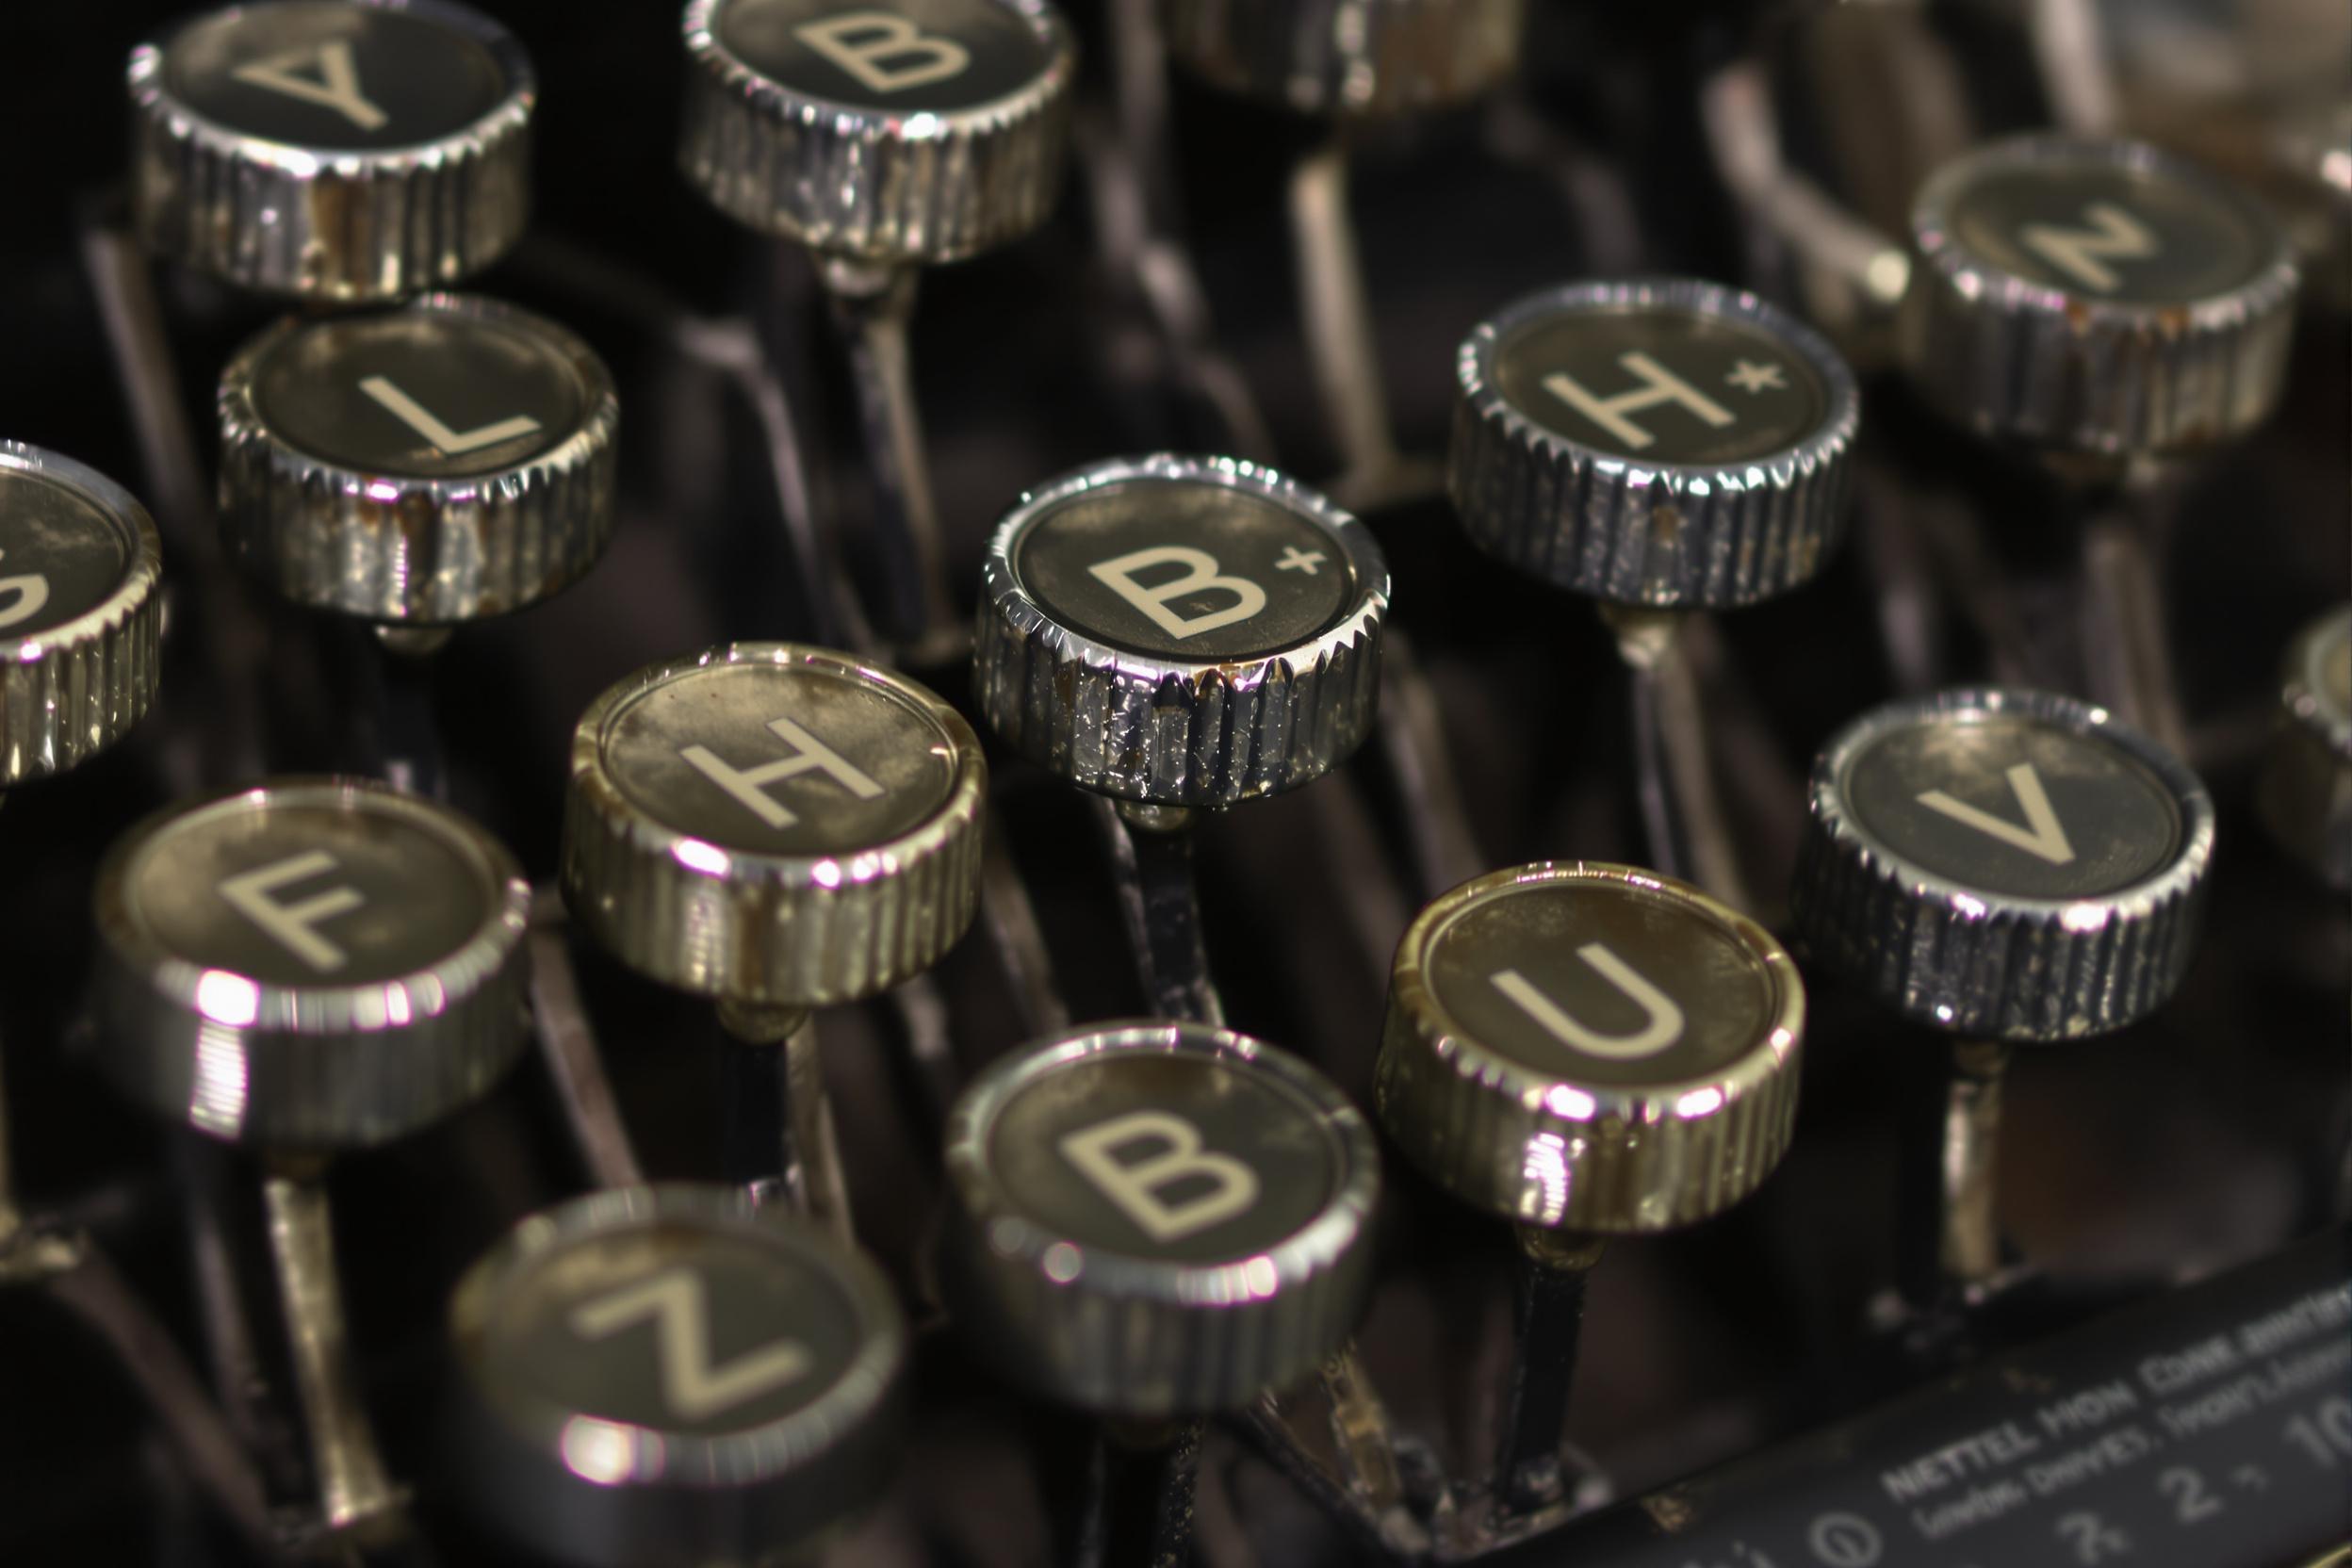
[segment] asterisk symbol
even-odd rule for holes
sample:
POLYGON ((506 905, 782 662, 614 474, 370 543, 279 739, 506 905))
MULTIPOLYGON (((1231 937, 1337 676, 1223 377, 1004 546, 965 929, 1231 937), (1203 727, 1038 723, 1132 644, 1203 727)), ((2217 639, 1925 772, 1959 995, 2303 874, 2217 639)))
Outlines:
POLYGON ((1756 394, 1768 388, 1785 389, 1782 367, 1771 364, 1758 364, 1741 359, 1724 380, 1751 394, 1756 394))

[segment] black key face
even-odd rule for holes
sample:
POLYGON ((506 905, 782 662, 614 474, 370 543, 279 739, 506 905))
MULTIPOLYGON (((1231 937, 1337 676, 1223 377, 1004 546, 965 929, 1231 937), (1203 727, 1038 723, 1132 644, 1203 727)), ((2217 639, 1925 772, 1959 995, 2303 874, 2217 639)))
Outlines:
POLYGON ((781 856, 842 856, 895 839, 917 827, 946 806, 956 779, 953 740, 935 719, 892 691, 873 681, 821 670, 749 663, 711 665, 675 676, 633 697, 613 714, 600 739, 605 766, 629 802, 666 826, 735 851, 781 856))
POLYGON ((463 131, 502 104, 514 85, 484 42, 446 24, 387 6, 295 0, 291 3, 238 8, 193 22, 171 39, 164 64, 164 83, 173 97, 223 128, 259 139, 319 151, 376 151, 429 142, 463 131))
POLYGON ((1078 494, 1040 515, 1022 531, 1013 550, 1013 567, 1021 586, 1054 622, 1109 645, 1152 657, 1198 661, 1265 659, 1301 646, 1333 626, 1356 599, 1354 578, 1343 548, 1329 531, 1270 500, 1223 485, 1184 479, 1132 479, 1078 494))
POLYGON ((388 810, 363 795, 347 809, 313 805, 266 805, 248 793, 208 806, 165 825, 145 845, 124 878, 129 915, 177 959, 263 984, 286 987, 363 985, 414 974, 447 957, 474 939, 489 918, 498 890, 486 871, 411 811, 388 810))
POLYGON ((1082 1246, 1160 1261, 1205 1264, 1250 1256, 1291 1239, 1325 1210, 1348 1176, 1346 1152, 1319 1112, 1286 1085, 1241 1065, 1199 1055, 1120 1050, 1084 1057, 1057 1068, 1021 1091, 998 1116, 989 1142, 989 1160, 1019 1213, 1082 1246))
MULTIPOLYGON (((811 1405, 836 1385, 867 1344, 868 1331, 852 1295, 822 1261, 792 1246, 678 1218, 580 1238, 535 1257, 498 1292, 486 1331, 486 1365, 507 1390, 586 1417, 673 1433, 721 1436, 775 1424, 811 1405)), ((597 1479, 598 1447, 592 1430, 565 1443, 565 1457, 578 1474, 597 1479)))
POLYGON ((1818 433, 1828 414, 1829 397, 1818 373, 1795 346, 1755 325, 1674 305, 1565 310, 1517 328, 1494 351, 1494 382, 1502 396, 1527 418, 1578 446, 1640 463, 1700 466, 1745 462, 1787 450, 1818 433))
POLYGON ((136 554, 129 529, 74 490, 46 477, 0 468, 0 638, 19 639, 48 631, 97 608, 120 587, 136 554))
POLYGON ((1839 790, 1854 819, 1870 837, 1934 874, 1989 896, 2057 900, 2096 897, 2129 888, 2168 866, 2180 851, 2182 808, 2160 778, 2128 753, 2094 736, 2023 718, 1954 714, 1891 732, 1849 765, 1839 790))
POLYGON ((1032 25, 1008 5, 984 0, 732 0, 721 8, 712 28, 727 50, 763 76, 798 94, 864 110, 953 112, 987 105, 1026 88, 1046 71, 1050 58, 1032 25))
POLYGON ((1754 953, 1728 928, 1678 899, 1617 881, 1536 883, 1502 890, 1468 905, 1432 938, 1426 971, 1439 1005, 1471 1039, 1540 1072, 1608 1086, 1655 1085, 1719 1071, 1767 1038, 1780 1012, 1777 988, 1754 953))
POLYGON ((2034 285, 2090 300, 2149 305, 2193 302, 2230 292, 2252 281, 2273 262, 2273 248, 2265 224, 2246 203, 2203 181, 2190 182, 2160 171, 2136 170, 2096 161, 2025 161, 1984 169, 1952 203, 1952 232, 1957 242, 1984 262, 2034 285))
POLYGON ((563 346, 522 324, 428 309, 327 320, 294 333, 280 342, 255 372, 254 405, 270 429, 298 449, 332 463, 368 472, 427 480, 465 478, 526 463, 576 435, 589 413, 589 396, 563 346))

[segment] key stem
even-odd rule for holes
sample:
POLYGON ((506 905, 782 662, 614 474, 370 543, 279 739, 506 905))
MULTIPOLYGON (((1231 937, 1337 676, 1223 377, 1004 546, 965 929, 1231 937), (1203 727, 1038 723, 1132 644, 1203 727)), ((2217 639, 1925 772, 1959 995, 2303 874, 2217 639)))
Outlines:
POLYGON ((1224 1007, 1209 972, 1198 900, 1190 811, 1095 798, 1097 815, 1112 856, 1121 910, 1147 999, 1156 1016, 1222 1025, 1224 1007))
POLYGON ((354 1540, 399 1531, 403 1499, 387 1476, 357 1390, 335 1262, 327 1191, 316 1171, 285 1168, 266 1177, 264 1190, 270 1237, 300 1399, 306 1425, 322 1520, 329 1530, 354 1540))
POLYGON ((534 896, 530 941, 531 953, 531 1002, 534 1024, 542 1054, 572 1133, 594 1184, 607 1189, 640 1185, 645 1180, 621 1116, 578 986, 565 934, 565 914, 559 893, 544 888, 534 896))
POLYGON ((905 657, 918 665, 945 664, 962 656, 966 639, 947 586, 946 562, 912 377, 907 334, 920 280, 917 270, 834 257, 824 261, 823 271, 834 319, 855 383, 894 621, 914 639, 905 657))
POLYGON ((1503 1436, 1496 1470, 1497 1501, 1504 1513, 1529 1513, 1561 1503, 1569 1494, 1568 1478, 1560 1456, 1578 1348, 1588 1276, 1605 1250, 1602 1238, 1585 1233, 1519 1226, 1515 1281, 1515 1343, 1506 1396, 1503 1436))
POLYGON ((807 1009, 728 1002, 719 1004, 719 1020, 727 1037, 724 1055, 727 1165, 730 1179, 745 1186, 756 1203, 782 1200, 796 1211, 825 1223, 845 1242, 855 1243, 849 1200, 830 1103, 825 1091, 813 1018, 807 1009))

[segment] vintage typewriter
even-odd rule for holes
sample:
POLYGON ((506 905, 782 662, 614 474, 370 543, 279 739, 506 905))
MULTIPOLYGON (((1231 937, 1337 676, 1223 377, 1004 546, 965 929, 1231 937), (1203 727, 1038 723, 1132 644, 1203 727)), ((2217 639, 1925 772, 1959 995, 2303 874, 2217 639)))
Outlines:
POLYGON ((1607 6, 1544 0, 261 0, 230 8, 15 1, 0 16, 0 112, 12 161, 0 271, 0 1564, 1256 1565, 1481 1562, 1592 1568, 2298 1568, 2352 1561, 2352 15, 2329 0, 1607 6))

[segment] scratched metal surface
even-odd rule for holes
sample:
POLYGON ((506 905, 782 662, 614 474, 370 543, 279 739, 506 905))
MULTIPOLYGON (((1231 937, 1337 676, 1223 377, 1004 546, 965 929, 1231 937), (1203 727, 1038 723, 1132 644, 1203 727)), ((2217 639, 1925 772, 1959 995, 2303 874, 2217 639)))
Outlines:
MULTIPOLYGON (((118 193, 120 62, 165 5, 36 6, 0 17, 0 121, 13 167, 0 237, 0 432, 91 462, 144 497, 163 523, 175 623, 161 710, 119 752, 0 812, 0 1035, 8 1049, 9 1148, 26 1202, 85 1225, 201 1365, 195 1294, 210 1212, 253 1301, 268 1279, 252 1167, 155 1129, 101 1086, 76 1046, 93 861, 122 825, 204 784, 338 760, 365 650, 224 574, 199 488, 143 464, 92 275, 118 193)), ((2261 1255, 2323 1221, 2338 1184, 2346 1126, 2346 911, 2264 838, 2249 804, 2285 639, 2347 586, 2345 318, 2308 310, 2282 416, 2166 483, 2169 641, 2197 765, 2220 803, 2222 860, 2203 954, 2181 995, 2152 1021, 2096 1041, 2022 1054, 2010 1089, 2001 1204, 2016 1242, 2086 1299, 2128 1297, 2261 1255)), ((867 516, 857 429, 810 270, 708 212, 675 175, 676 34, 666 4, 583 18, 577 7, 492 0, 534 52, 545 90, 532 236, 478 286, 571 325, 612 366, 624 408, 621 526, 608 560, 565 596, 458 638, 432 677, 456 794, 545 881, 552 874, 564 751, 573 718, 619 672, 727 639, 813 634, 742 363, 762 342, 783 366, 817 513, 854 541, 867 516)), ((1593 617, 1475 557, 1434 500, 1370 514, 1474 842, 1451 846, 1405 831, 1415 802, 1368 766, 1212 823, 1200 857, 1207 945, 1234 1023, 1300 1052, 1364 1102, 1389 953, 1412 910, 1456 874, 1548 855, 1642 858, 1614 652, 1593 617)), ((1455 341, 1481 314, 1531 288, 1607 268, 1790 283, 1709 168, 1698 88, 1751 34, 1743 7, 1540 8, 1526 80, 1496 105, 1365 139, 1355 206, 1396 428, 1409 453, 1443 450, 1455 341)), ((1818 981, 1796 1150, 1755 1200, 1686 1234, 1618 1247, 1594 1278, 1571 1433, 1624 1496, 1884 1397, 1905 1379, 1867 1347, 1865 1307, 1895 1267, 1897 1130, 1934 1044, 1818 981)), ((1988 674, 1993 633, 2062 667, 2080 633, 2080 596, 2036 484, 1948 432, 1869 363, 1854 536, 1816 584, 1700 629, 1693 647, 1742 864, 1768 923, 1781 915, 1808 758, 1851 715, 1901 691, 1988 674)), ((1024 484, 1108 453, 1246 440, 1177 384, 1127 274, 1102 262, 1100 192, 1075 174, 1057 219, 1031 241, 924 279, 915 354, 956 590, 970 604, 987 528, 1024 484)), ((441 1315, 456 1275, 517 1217, 584 1186, 543 1074, 530 1066, 465 1116, 335 1173, 332 1187, 367 1400, 449 1563, 507 1560, 450 1514, 433 1471, 441 1315)), ((46 1296, 0 1288, 0 1560, 231 1564, 248 1556, 200 1505, 102 1345, 46 1296)), ((1173 106, 1182 201, 1220 345, 1252 392, 1282 466, 1312 481, 1334 466, 1298 337, 1280 184, 1299 126, 1180 87, 1173 106)), ((1364 1348, 1396 1417, 1466 1472, 1486 1453, 1508 1348, 1507 1236, 1462 1217, 1393 1161, 1382 1273, 1364 1348)), ((991 1564, 1040 1560, 1047 1529, 1022 1411, 951 1333, 929 1332, 918 1352, 921 1403, 898 1493, 842 1560, 991 1564)), ((904 1020, 879 1007, 827 1018, 823 1040, 866 1243, 918 1303, 939 1163, 884 1047, 904 1020)), ((719 1050, 705 1012, 583 955, 583 986, 649 1170, 712 1177, 719 1050)), ((1040 775, 1007 762, 996 796, 1074 1018, 1138 1008, 1086 804, 1040 775)), ((1782 77, 1818 93, 1784 125, 1789 154, 1881 220, 1933 136, 1887 106, 1920 48, 1841 35, 1775 44, 1782 77)), ((1351 1550, 1271 1470, 1220 1435, 1204 1462, 1200 1540, 1217 1564, 1346 1561, 1351 1550)), ((269 316, 261 306, 169 271, 159 275, 183 408, 203 433, 214 368, 269 316)), ((2015 32, 1966 11, 1932 30, 1969 70, 1952 91, 1990 129, 2034 122, 2045 108, 2015 32)), ((977 934, 939 972, 955 1054, 970 1070, 1020 1043, 1021 1010, 977 934)), ((2196 151, 2240 145, 2244 102, 2180 103, 2160 71, 2136 77, 2134 109, 2196 151)), ((286 1368, 264 1357, 265 1408, 286 1420, 286 1368)), ((1083 4, 1076 19, 1099 61, 1102 17, 1083 4)))

